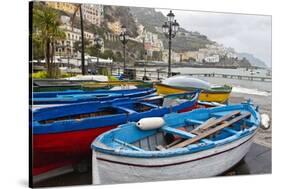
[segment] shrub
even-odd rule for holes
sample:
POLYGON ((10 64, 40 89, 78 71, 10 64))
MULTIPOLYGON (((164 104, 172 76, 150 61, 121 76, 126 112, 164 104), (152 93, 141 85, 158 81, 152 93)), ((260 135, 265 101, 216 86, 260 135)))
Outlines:
POLYGON ((63 73, 59 76, 62 78, 67 78, 73 76, 69 73, 63 73))
POLYGON ((32 78, 37 79, 43 79, 48 77, 48 75, 46 71, 38 71, 40 72, 32 73, 32 78))
POLYGON ((117 78, 113 76, 108 76, 108 80, 111 81, 118 81, 118 78, 117 78))

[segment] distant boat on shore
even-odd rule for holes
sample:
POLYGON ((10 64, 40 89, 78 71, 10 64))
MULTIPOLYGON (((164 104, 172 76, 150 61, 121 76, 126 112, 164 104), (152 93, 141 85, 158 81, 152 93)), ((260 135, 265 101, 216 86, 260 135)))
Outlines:
POLYGON ((192 78, 185 76, 178 75, 166 79, 161 82, 156 84, 157 92, 159 94, 166 94, 181 93, 189 91, 193 91, 198 89, 201 90, 199 97, 199 100, 203 101, 214 102, 223 103, 227 102, 228 99, 232 90, 232 87, 226 85, 222 86, 212 85, 207 82, 204 81, 196 78, 192 78))
POLYGON ((118 98, 128 98, 145 96, 156 92, 156 89, 152 88, 135 88, 137 89, 113 90, 97 90, 93 91, 75 90, 58 91, 44 92, 35 92, 32 94, 32 98, 30 98, 30 104, 36 105, 51 104, 70 104, 84 102, 95 101, 99 101, 110 100, 118 98))

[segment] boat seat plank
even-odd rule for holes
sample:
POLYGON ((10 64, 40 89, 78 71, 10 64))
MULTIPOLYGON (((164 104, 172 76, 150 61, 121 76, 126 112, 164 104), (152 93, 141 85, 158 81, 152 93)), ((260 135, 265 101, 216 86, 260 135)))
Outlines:
POLYGON ((158 108, 160 106, 157 106, 157 105, 145 102, 141 102, 142 105, 148 106, 154 108, 158 108))
POLYGON ((156 100, 160 99, 159 100, 164 98, 161 96, 153 96, 151 97, 150 97, 143 99, 145 101, 156 100))
POLYGON ((118 139, 113 139, 113 141, 119 144, 129 148, 133 150, 140 151, 144 151, 144 150, 135 146, 125 142, 118 139))
POLYGON ((179 148, 187 146, 193 143, 197 142, 202 139, 211 135, 225 128, 230 126, 236 122, 240 121, 241 120, 250 116, 252 114, 249 112, 241 114, 237 117, 233 118, 233 119, 223 123, 220 125, 216 127, 204 132, 197 136, 190 139, 188 139, 182 142, 171 147, 172 149, 177 148, 179 148))
POLYGON ((229 133, 233 134, 237 134, 239 132, 235 130, 230 128, 224 128, 223 130, 229 133))
POLYGON ((185 121, 184 121, 187 125, 188 123, 192 124, 196 124, 200 125, 204 123, 205 122, 197 120, 191 119, 185 119, 185 121))
POLYGON ((111 106, 114 108, 122 110, 128 112, 129 114, 136 113, 137 113, 137 112, 131 109, 126 108, 121 106, 111 106))
POLYGON ((183 138, 192 138, 196 136, 196 135, 193 134, 188 132, 177 129, 171 127, 165 126, 164 126, 159 129, 165 132, 177 135, 183 138))
POLYGON ((215 120, 214 120, 211 118, 206 121, 208 123, 203 123, 203 124, 198 126, 198 127, 191 131, 191 133, 198 135, 199 134, 205 130, 206 130, 219 124, 220 124, 229 119, 242 113, 239 111, 234 111, 230 113, 219 118, 215 120))

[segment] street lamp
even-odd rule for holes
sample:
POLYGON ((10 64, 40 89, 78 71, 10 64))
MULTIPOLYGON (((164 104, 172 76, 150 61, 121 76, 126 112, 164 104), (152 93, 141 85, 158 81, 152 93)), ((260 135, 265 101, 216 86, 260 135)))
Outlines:
POLYGON ((143 52, 144 58, 143 56, 144 62, 144 73, 143 80, 148 80, 147 76, 146 75, 146 71, 147 57, 147 52, 145 48, 145 35, 143 38, 143 50, 144 54, 143 52))
POLYGON ((179 23, 175 20, 174 19, 175 16, 174 13, 173 14, 171 10, 167 15, 168 21, 163 24, 162 26, 162 30, 165 35, 169 40, 169 49, 168 66, 168 77, 172 76, 171 75, 171 48, 172 38, 174 38, 175 37, 177 32, 179 28, 179 23))
POLYGON ((96 67, 98 67, 99 63, 100 50, 103 44, 103 40, 98 36, 100 35, 96 35, 94 39, 94 44, 97 49, 98 49, 98 53, 96 59, 97 57, 96 67))
POLYGON ((121 32, 119 36, 121 43, 122 41, 123 47, 124 61, 123 70, 123 74, 125 73, 126 65, 125 53, 127 52, 125 52, 126 48, 126 44, 128 41, 129 36, 127 32, 126 26, 123 25, 121 28, 121 32))
POLYGON ((68 40, 66 46, 67 48, 67 58, 68 68, 70 68, 70 64, 69 66, 70 63, 69 59, 70 59, 69 55, 70 56, 71 49, 70 48, 70 43, 68 40))

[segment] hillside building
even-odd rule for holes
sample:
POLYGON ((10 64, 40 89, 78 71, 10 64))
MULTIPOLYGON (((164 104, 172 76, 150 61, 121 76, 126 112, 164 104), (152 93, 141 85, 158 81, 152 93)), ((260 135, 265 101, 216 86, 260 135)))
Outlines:
MULTIPOLYGON (((173 51, 171 51, 171 63, 179 63, 180 61, 180 53, 177 53, 173 51)), ((166 49, 162 51, 162 61, 166 63, 168 63, 169 54, 169 50, 167 49, 166 49)))
MULTIPOLYGON (((82 4, 82 6, 83 18, 93 24, 99 27, 100 27, 104 17, 103 9, 103 5, 87 4, 82 4)), ((75 3, 57 2, 46 2, 47 5, 52 8, 63 11, 68 13, 73 14, 77 8, 77 5, 73 4, 75 3)), ((80 12, 78 10, 76 14, 78 16, 80 16, 80 12)))
POLYGON ((180 57, 180 62, 187 62, 192 59, 196 61, 198 61, 198 51, 189 51, 185 52, 179 53, 180 57))
MULTIPOLYGON (((103 5, 89 4, 82 4, 83 19, 87 20, 93 24, 99 27, 100 27, 102 23, 104 18, 103 5)), ((80 16, 80 12, 78 10, 77 15, 78 16, 80 16)))
POLYGON ((74 12, 77 8, 77 6, 73 4, 64 2, 57 2, 47 1, 46 4, 50 7, 54 9, 61 10, 68 13, 73 14, 74 12))
POLYGON ((220 60, 219 55, 212 55, 214 56, 209 56, 204 58, 204 61, 207 63, 218 63, 220 60))
MULTIPOLYGON (((63 40, 57 41, 56 54, 61 56, 65 56, 74 55, 74 46, 75 42, 80 41, 81 41, 81 30, 77 28, 72 28, 71 26, 67 25, 63 25, 59 27, 64 30, 66 36, 65 40, 63 40)), ((89 41, 91 45, 94 45, 94 40, 95 36, 94 34, 90 32, 84 31, 84 38, 89 41)), ((103 46, 101 49, 102 53, 104 49, 104 47, 103 46)))
POLYGON ((144 47, 147 52, 148 56, 152 56, 153 52, 156 51, 154 52, 159 52, 163 50, 164 48, 163 43, 158 37, 158 35, 151 32, 144 31, 146 32, 143 33, 144 41, 144 47))

